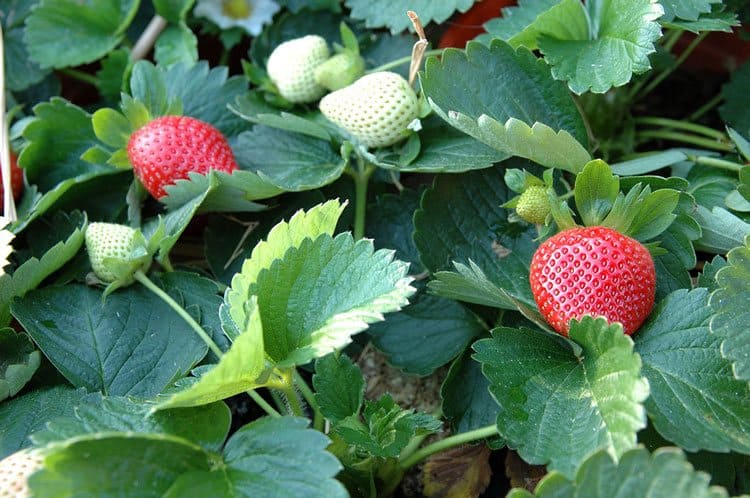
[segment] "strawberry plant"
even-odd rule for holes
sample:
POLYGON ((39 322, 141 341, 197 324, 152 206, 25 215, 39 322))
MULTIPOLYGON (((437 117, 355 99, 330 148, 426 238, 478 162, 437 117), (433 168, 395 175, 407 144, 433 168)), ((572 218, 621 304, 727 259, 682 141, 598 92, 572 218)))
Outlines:
POLYGON ((0 156, 3 208, 0 224, 0 497, 53 497, 534 497, 750 496, 750 172, 750 65, 728 52, 714 61, 722 70, 704 71, 696 58, 718 32, 742 44, 749 8, 738 0, 395 0, 123 0, 76 2, 66 0, 0 0, 0 156))

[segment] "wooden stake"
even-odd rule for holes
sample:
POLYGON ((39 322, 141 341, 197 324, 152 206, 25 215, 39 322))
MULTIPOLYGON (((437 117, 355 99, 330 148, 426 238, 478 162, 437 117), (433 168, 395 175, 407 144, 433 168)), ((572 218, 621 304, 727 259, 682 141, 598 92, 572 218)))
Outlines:
POLYGON ((0 27, 0 171, 2 178, 3 194, 3 213, 5 218, 11 222, 17 221, 17 215, 13 195, 11 178, 10 151, 8 127, 6 116, 5 84, 4 43, 2 27, 0 27))

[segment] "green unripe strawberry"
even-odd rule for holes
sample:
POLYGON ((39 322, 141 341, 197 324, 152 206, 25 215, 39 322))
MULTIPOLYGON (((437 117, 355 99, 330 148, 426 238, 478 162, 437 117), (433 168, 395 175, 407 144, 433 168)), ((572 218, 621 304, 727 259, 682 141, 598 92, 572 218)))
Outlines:
POLYGON ((547 192, 547 187, 534 185, 527 188, 519 197, 516 209, 518 216, 529 223, 538 224, 543 224, 550 211, 550 207, 547 192))
POLYGON ((133 252, 138 246, 141 238, 136 230, 130 227, 117 224, 96 222, 89 225, 85 234, 85 242, 91 265, 95 274, 101 281, 110 283, 121 279, 124 286, 132 282, 132 273, 142 265, 137 264, 128 275, 113 266, 112 260, 118 260, 126 264, 132 259, 133 252))
POLYGON ((38 451, 26 450, 22 450, 8 456, 0 461, 0 497, 5 498, 26 498, 31 496, 27 481, 28 477, 42 467, 43 457, 38 451))
POLYGON ((404 78, 395 73, 383 71, 365 75, 346 87, 326 95, 320 102, 320 111, 330 120, 346 131, 368 148, 389 146, 405 138, 406 127, 419 115, 419 104, 415 92, 404 78))
POLYGON ((335 55, 318 66, 314 72, 315 79, 318 84, 331 91, 335 91, 347 86, 364 74, 365 66, 365 61, 360 55, 350 52, 344 52, 335 55))
POLYGON ((305 103, 314 102, 324 95, 326 89, 316 82, 314 73, 316 67, 325 61, 331 56, 325 39, 317 35, 309 35, 303 37, 287 41, 276 47, 270 55, 266 68, 270 78, 278 88, 279 92, 284 98, 293 103, 305 103))

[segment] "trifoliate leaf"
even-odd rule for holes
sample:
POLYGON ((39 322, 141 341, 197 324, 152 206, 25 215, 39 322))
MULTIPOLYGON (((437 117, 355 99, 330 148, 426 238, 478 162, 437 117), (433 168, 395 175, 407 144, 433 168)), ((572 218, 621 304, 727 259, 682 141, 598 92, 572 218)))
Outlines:
POLYGON ((264 382, 260 379, 265 367, 263 335, 263 327, 260 320, 260 314, 254 298, 248 301, 247 317, 246 322, 241 324, 240 335, 235 338, 229 350, 220 358, 218 363, 206 371, 194 382, 188 385, 186 389, 176 392, 156 406, 154 410, 162 410, 172 408, 197 406, 228 398, 237 394, 262 386, 264 382))
POLYGON ((750 315, 748 311, 747 300, 750 295, 750 237, 746 237, 744 245, 731 250, 727 255, 727 265, 716 273, 716 282, 718 289, 711 296, 709 303, 715 314, 711 319, 710 324, 711 333, 721 341, 721 350, 722 356, 732 363, 733 372, 737 379, 750 381, 750 315))
POLYGON ((4 32, 4 47, 6 84, 8 89, 14 92, 24 90, 30 86, 43 80, 45 76, 50 73, 50 69, 43 69, 29 57, 28 50, 23 40, 25 29, 22 25, 4 32))
POLYGON ((106 55, 119 43, 138 9, 139 0, 88 0, 82 3, 74 0, 43 0, 31 13, 26 22, 25 40, 30 52, 31 58, 45 68, 60 68, 92 62, 106 55))
MULTIPOLYGON (((445 175, 437 177, 433 186, 423 194, 421 209, 414 214, 415 226, 414 239, 424 266, 433 273, 448 269, 457 281, 449 287, 431 288, 435 292, 449 298, 512 309, 517 308, 510 299, 497 297, 498 292, 487 293, 488 288, 498 289, 530 306, 535 307, 528 280, 528 269, 536 244, 533 240, 537 233, 528 224, 508 222, 508 211, 499 207, 513 195, 505 185, 502 168, 492 168, 455 176, 445 175), (463 272, 455 271, 455 263, 472 271, 463 272)), ((519 161, 503 163, 507 167, 522 165, 519 161)))
POLYGON ((41 258, 32 257, 19 266, 12 275, 5 274, 0 277, 0 326, 5 326, 9 324, 11 319, 10 310, 10 304, 13 297, 22 297, 27 292, 37 287, 47 277, 59 269, 67 262, 74 257, 83 244, 86 219, 84 218, 81 225, 76 227, 65 240, 59 242, 47 250, 41 258))
POLYGON ((31 378, 41 363, 41 355, 34 347, 28 337, 9 328, 2 328, 0 332, 0 401, 17 394, 31 378))
POLYGON ((661 0, 660 3, 664 10, 664 14, 660 21, 671 21, 676 18, 691 21, 695 21, 703 14, 710 13, 712 9, 712 4, 720 4, 723 0, 661 0))
POLYGON ((375 401, 366 401, 361 421, 356 415, 345 419, 335 426, 335 430, 347 443, 354 446, 370 455, 381 458, 396 457, 415 435, 422 435, 437 432, 441 426, 441 422, 434 417, 425 413, 416 413, 412 410, 405 410, 398 406, 388 393, 375 401))
POLYGON ((604 0, 587 4, 587 13, 581 8, 577 17, 581 21, 576 24, 580 29, 568 32, 561 36, 554 32, 539 37, 538 44, 548 64, 552 65, 552 73, 555 79, 567 81, 570 89, 579 95, 585 92, 604 93, 613 87, 621 86, 629 82, 634 74, 639 74, 651 69, 648 55, 655 51, 654 43, 662 34, 657 20, 663 13, 662 6, 650 0, 604 0))
POLYGON ((232 320, 237 324, 244 324, 247 318, 245 306, 251 295, 250 288, 256 281, 261 271, 270 267, 274 261, 283 257, 291 247, 299 247, 306 238, 314 239, 323 234, 332 234, 344 207, 336 199, 314 207, 305 212, 301 210, 294 214, 288 222, 281 222, 271 229, 266 238, 255 246, 250 257, 242 264, 242 270, 233 277, 231 286, 226 290, 223 308, 227 311, 232 320))
POLYGON ((465 52, 453 49, 446 50, 440 60, 433 57, 428 58, 424 74, 421 79, 423 90, 433 108, 446 120, 454 111, 475 122, 483 115, 503 124, 512 117, 530 126, 540 122, 555 132, 562 130, 585 147, 587 143, 587 136, 581 116, 564 84, 551 80, 549 67, 526 49, 514 50, 502 41, 496 40, 488 47, 476 42, 468 44, 465 52), (474 88, 470 93, 464 88, 474 88))
POLYGON ((747 383, 734 378, 731 363, 722 357, 720 349, 722 338, 709 332, 712 311, 708 304, 708 293, 706 289, 696 289, 692 291, 680 290, 670 295, 653 310, 650 318, 635 335, 635 349, 643 360, 643 372, 651 387, 651 396, 646 402, 646 409, 658 432, 667 439, 690 451, 703 449, 721 452, 736 450, 744 452, 750 451, 750 387, 747 383))
POLYGON ((267 269, 259 273, 256 280, 249 288, 249 294, 258 296, 266 352, 269 358, 282 366, 301 365, 348 345, 351 341, 351 336, 366 329, 369 323, 383 320, 383 313, 398 311, 409 302, 407 298, 416 290, 409 285, 412 279, 406 276, 408 264, 393 260, 393 251, 380 250, 375 252, 371 241, 365 239, 355 242, 349 232, 333 238, 325 233, 314 239, 303 240, 299 246, 288 249, 282 258, 273 261, 267 269))
POLYGON ((722 87, 722 93, 724 97, 724 103, 719 109, 720 116, 725 122, 731 126, 745 138, 750 138, 750 113, 745 111, 750 105, 750 96, 746 90, 750 84, 750 62, 746 62, 735 71, 731 75, 729 82, 722 87))
POLYGON ((25 171, 29 183, 35 184, 44 192, 52 189, 65 180, 83 177, 89 178, 91 174, 104 174, 116 172, 115 168, 101 164, 94 164, 80 160, 81 156, 91 147, 98 143, 91 124, 91 116, 81 108, 61 98, 53 98, 48 102, 39 104, 34 107, 35 118, 23 129, 23 136, 29 142, 18 158, 19 164, 25 171))
POLYGON ((411 304, 398 313, 390 314, 384 322, 373 325, 369 332, 375 347, 387 355, 390 364, 401 369, 405 372, 420 375, 427 375, 448 362, 465 350, 470 341, 486 330, 478 318, 458 302, 422 292, 412 297, 411 304))
POLYGON ((349 416, 358 414, 363 403, 365 388, 365 381, 359 368, 346 355, 333 353, 317 360, 315 364, 315 373, 312 380, 315 391, 315 398, 323 415, 330 421, 335 424, 349 416))
MULTIPOLYGON (((740 22, 736 14, 732 12, 720 10, 724 6, 712 8, 712 12, 700 15, 697 20, 685 20, 675 19, 671 21, 659 20, 664 27, 682 29, 697 34, 704 32, 722 32, 731 33, 734 27, 739 26, 740 22)), ((714 4, 716 7, 720 4, 714 4)))
POLYGON ((481 35, 479 39, 488 42, 495 38, 501 39, 514 47, 523 46, 531 50, 538 49, 538 38, 544 34, 549 35, 554 35, 558 38, 564 39, 571 34, 586 31, 585 16, 581 16, 584 8, 583 4, 578 0, 520 0, 517 6, 504 8, 502 16, 492 19, 485 24, 486 35, 481 35))
POLYGON ((197 39, 194 33, 184 24, 180 24, 167 27, 158 38, 155 43, 154 54, 155 59, 160 66, 167 67, 179 63, 183 63, 187 66, 190 66, 198 61, 198 54, 197 39))
POLYGON ((45 428, 33 434, 32 439, 36 445, 45 445, 83 435, 110 432, 128 432, 169 434, 180 437, 213 451, 219 450, 224 443, 229 430, 231 415, 227 406, 223 403, 216 403, 189 410, 178 410, 161 412, 154 414, 149 413, 151 403, 142 403, 130 398, 111 396, 106 396, 96 393, 85 398, 77 405, 73 415, 52 419, 45 428))
POLYGON ((262 418, 243 427, 230 438, 223 451, 221 464, 195 472, 183 473, 163 497, 170 498, 221 496, 231 496, 241 498, 290 498, 294 497, 321 498, 346 498, 348 494, 343 486, 333 478, 341 469, 341 464, 325 449, 331 441, 320 432, 307 428, 307 420, 296 418, 284 417, 280 418, 262 418))
POLYGON ((383 4, 372 2, 368 0, 346 0, 345 5, 351 9, 351 18, 363 20, 368 28, 388 27, 393 35, 407 29, 413 29, 410 21, 406 14, 407 11, 412 10, 418 14, 423 25, 433 22, 440 24, 447 20, 455 11, 466 12, 476 0, 445 0, 437 2, 429 0, 396 0, 383 4))
POLYGON ((183 438, 165 434, 143 434, 122 432, 107 432, 79 436, 57 444, 46 454, 43 468, 29 479, 29 485, 34 495, 55 498, 72 497, 84 490, 91 495, 99 498, 130 497, 157 497, 165 496, 177 479, 184 474, 201 471, 208 471, 212 465, 213 455, 199 446, 183 438))
POLYGON ((683 498, 727 498, 727 493, 723 489, 709 486, 710 476, 703 472, 696 472, 680 450, 676 448, 659 448, 651 455, 644 448, 637 448, 624 453, 617 464, 607 452, 601 451, 592 455, 584 462, 573 480, 553 471, 538 484, 534 494, 520 489, 514 489, 508 494, 508 498, 610 498, 641 498, 646 496, 656 498, 670 498, 677 495, 683 498))
POLYGON ((233 149, 242 168, 256 172, 262 178, 281 189, 288 191, 310 190, 321 187, 338 179, 344 171, 346 162, 337 151, 332 148, 330 141, 260 125, 239 135, 237 143, 233 149))
POLYGON ((24 327, 45 355, 74 386, 113 395, 152 396, 160 392, 177 377, 182 376, 206 355, 206 346, 197 336, 190 326, 166 304, 140 285, 129 286, 109 295, 103 303, 100 290, 79 284, 72 284, 65 286, 44 288, 27 293, 25 297, 14 301, 11 308, 13 315, 24 327))
POLYGON ((500 328, 493 331, 493 338, 475 342, 475 358, 482 363, 482 371, 490 381, 490 390, 500 406, 497 422, 500 435, 506 439, 509 447, 516 448, 523 459, 532 464, 545 464, 571 477, 588 454, 601 448, 618 457, 636 445, 636 433, 645 426, 645 411, 641 403, 648 397, 648 383, 640 376, 641 360, 633 350, 633 343, 618 324, 610 325, 602 318, 594 319, 586 315, 581 321, 572 323, 569 337, 583 349, 578 355, 574 352, 572 344, 561 336, 531 329, 500 328))
POLYGON ((482 372, 480 363, 471 358, 470 353, 466 352, 454 361, 441 388, 442 410, 445 417, 450 422, 456 433, 465 432, 487 426, 495 423, 497 415, 499 409, 489 390, 489 382, 482 372))
POLYGON ((58 385, 58 386, 33 389, 12 399, 7 400, 0 404, 0 418, 3 422, 3 429, 0 433, 0 458, 3 458, 21 449, 26 448, 32 445, 29 435, 46 427, 47 422, 56 417, 73 416, 73 408, 86 393, 85 389, 74 389, 67 385, 58 385))

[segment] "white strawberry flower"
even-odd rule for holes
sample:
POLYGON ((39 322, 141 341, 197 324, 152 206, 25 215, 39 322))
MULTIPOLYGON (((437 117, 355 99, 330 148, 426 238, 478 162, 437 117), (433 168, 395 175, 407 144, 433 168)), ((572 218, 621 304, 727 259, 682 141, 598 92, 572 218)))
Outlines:
POLYGON ((264 25, 271 23, 273 17, 281 8, 271 0, 198 0, 194 10, 196 16, 207 18, 223 29, 229 29, 235 27, 240 27, 253 36, 260 35, 264 25))

